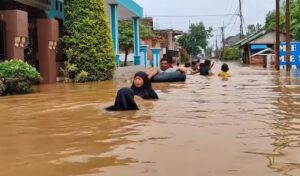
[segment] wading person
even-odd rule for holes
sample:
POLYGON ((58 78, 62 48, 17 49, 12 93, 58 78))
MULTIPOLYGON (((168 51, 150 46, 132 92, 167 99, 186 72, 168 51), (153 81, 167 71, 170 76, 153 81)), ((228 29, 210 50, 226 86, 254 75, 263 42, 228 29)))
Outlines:
POLYGON ((168 60, 164 58, 163 57, 160 61, 160 69, 152 68, 151 68, 147 70, 148 78, 150 79, 157 74, 163 72, 174 72, 178 71, 182 73, 183 74, 187 73, 185 72, 187 71, 183 68, 177 67, 179 68, 170 68, 169 65, 168 60))
POLYGON ((160 98, 158 96, 152 87, 152 85, 146 73, 141 71, 142 72, 138 72, 134 75, 134 79, 131 88, 122 88, 118 91, 117 96, 115 102, 115 104, 109 107, 105 108, 106 110, 111 111, 122 111, 135 110, 139 110, 138 105, 143 99, 148 99, 146 100, 152 99, 156 99, 160 98))

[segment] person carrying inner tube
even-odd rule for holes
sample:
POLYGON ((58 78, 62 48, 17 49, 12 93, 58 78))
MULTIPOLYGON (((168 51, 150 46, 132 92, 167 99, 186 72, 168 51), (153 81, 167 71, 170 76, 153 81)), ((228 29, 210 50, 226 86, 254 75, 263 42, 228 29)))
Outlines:
POLYGON ((147 70, 147 74, 149 79, 150 79, 157 74, 163 72, 174 72, 178 71, 182 73, 183 74, 187 73, 186 72, 186 69, 178 67, 179 68, 170 68, 168 62, 168 60, 164 58, 163 57, 160 61, 160 69, 151 68, 147 70))
POLYGON ((137 105, 141 100, 145 99, 149 100, 150 99, 159 99, 158 95, 156 93, 152 87, 152 85, 146 73, 141 71, 142 72, 137 72, 134 76, 134 80, 132 84, 131 88, 121 88, 118 92, 116 97, 115 104, 106 108, 104 108, 108 111, 122 111, 135 110, 139 110, 138 105, 137 105))

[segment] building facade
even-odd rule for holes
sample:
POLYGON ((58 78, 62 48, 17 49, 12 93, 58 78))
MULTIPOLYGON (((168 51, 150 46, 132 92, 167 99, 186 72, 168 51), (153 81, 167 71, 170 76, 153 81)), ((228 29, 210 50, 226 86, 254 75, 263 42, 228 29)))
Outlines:
POLYGON ((57 68, 56 60, 58 51, 62 49, 59 48, 59 42, 60 28, 62 27, 64 14, 63 9, 63 0, 5 0, 0 2, 0 35, 1 39, 0 43, 0 61, 14 59, 24 60, 35 67, 42 75, 44 83, 51 83, 56 82, 57 68))

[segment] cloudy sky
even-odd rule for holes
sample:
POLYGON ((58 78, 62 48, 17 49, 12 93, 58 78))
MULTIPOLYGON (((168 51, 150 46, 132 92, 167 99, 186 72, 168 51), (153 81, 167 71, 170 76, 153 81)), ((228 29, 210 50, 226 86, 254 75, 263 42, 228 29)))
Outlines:
MULTIPOLYGON (((152 17, 154 18, 154 27, 162 29, 171 28, 180 30, 187 31, 190 23, 194 23, 202 21, 207 26, 213 27, 214 31, 214 35, 220 35, 220 28, 223 24, 226 26, 225 33, 226 36, 236 34, 239 32, 239 27, 240 23, 239 19, 237 15, 232 15, 237 13, 238 5, 239 0, 133 0, 143 7, 145 16, 152 17)), ((264 23, 266 14, 271 10, 275 9, 275 0, 242 0, 243 4, 242 6, 244 19, 246 25, 259 23, 262 24, 264 23)))

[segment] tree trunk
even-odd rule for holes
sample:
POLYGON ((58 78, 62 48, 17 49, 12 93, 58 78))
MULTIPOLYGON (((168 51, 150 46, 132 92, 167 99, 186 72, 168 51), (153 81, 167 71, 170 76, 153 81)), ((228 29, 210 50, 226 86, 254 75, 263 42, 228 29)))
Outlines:
POLYGON ((128 53, 128 49, 125 49, 125 55, 124 66, 127 66, 127 61, 128 53))

